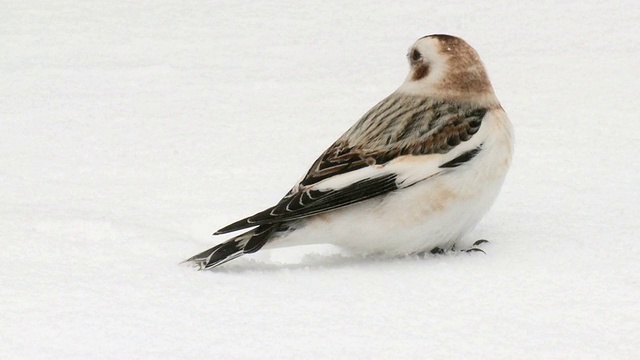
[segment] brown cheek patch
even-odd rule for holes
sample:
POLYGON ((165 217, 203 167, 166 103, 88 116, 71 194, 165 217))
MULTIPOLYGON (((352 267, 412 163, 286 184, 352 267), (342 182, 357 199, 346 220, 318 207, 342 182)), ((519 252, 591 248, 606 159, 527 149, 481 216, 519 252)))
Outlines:
POLYGON ((425 64, 420 64, 414 71, 412 76, 412 80, 416 81, 421 79, 425 77, 429 74, 429 66, 425 64))

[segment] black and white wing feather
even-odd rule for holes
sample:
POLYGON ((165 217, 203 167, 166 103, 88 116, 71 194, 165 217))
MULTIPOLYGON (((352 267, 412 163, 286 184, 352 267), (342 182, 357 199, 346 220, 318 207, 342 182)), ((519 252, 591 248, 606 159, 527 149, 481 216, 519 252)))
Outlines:
POLYGON ((304 178, 275 206, 219 229, 215 234, 222 234, 252 227, 292 221, 350 205, 395 191, 436 175, 469 161, 481 150, 482 139, 471 140, 481 127, 483 118, 489 109, 461 103, 444 102, 422 97, 400 94, 392 94, 374 107, 317 159, 304 178), (421 157, 425 164, 417 170, 415 164, 407 164, 407 158, 421 157))

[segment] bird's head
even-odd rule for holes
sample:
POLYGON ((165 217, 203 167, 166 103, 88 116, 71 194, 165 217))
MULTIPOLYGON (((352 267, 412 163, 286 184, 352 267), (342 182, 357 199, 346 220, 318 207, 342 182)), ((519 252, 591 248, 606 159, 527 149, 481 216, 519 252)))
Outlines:
POLYGON ((410 71, 405 81, 397 91, 408 94, 455 100, 460 99, 468 100, 486 98, 496 98, 484 67, 476 51, 462 39, 449 35, 428 35, 417 40, 410 48, 407 55, 410 66, 410 71))

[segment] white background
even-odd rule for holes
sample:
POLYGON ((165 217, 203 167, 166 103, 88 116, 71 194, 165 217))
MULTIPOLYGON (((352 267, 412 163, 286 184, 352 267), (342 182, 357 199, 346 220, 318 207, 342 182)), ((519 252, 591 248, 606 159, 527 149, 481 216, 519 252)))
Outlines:
POLYGON ((528 3, 460 1, 412 2, 321 1, 305 3, 221 1, 3 1, 0 12, 0 348, 3 358, 343 358, 632 359, 640 356, 640 159, 640 8, 635 1, 588 1, 565 5, 542 1, 528 3), (368 109, 399 86, 408 70, 404 53, 417 38, 434 32, 463 36, 480 53, 496 90, 516 129, 516 150, 513 166, 495 207, 465 241, 491 239, 481 253, 398 259, 362 258, 328 246, 275 250, 244 257, 209 273, 178 265, 180 261, 226 238, 210 236, 215 229, 272 205, 299 179, 317 156, 368 109))

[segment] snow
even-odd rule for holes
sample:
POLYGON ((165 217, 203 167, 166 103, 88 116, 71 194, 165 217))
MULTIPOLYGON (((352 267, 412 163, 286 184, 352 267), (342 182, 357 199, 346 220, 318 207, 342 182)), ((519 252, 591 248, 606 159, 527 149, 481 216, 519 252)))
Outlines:
POLYGON ((637 216, 640 212, 640 125, 638 121, 640 8, 634 1, 538 2, 403 2, 327 1, 307 3, 210 1, 184 3, 176 0, 124 2, 28 1, 4 0, 0 14, 0 214, 0 351, 4 358, 351 358, 632 359, 640 356, 640 247, 637 216), (210 236, 217 228, 274 204, 295 182, 318 155, 370 107, 398 87, 406 75, 405 51, 417 37, 431 33, 449 33, 463 37, 477 49, 487 67, 497 93, 514 124, 517 139, 514 163, 495 207, 465 241, 490 238, 482 253, 399 259, 363 258, 329 246, 275 250, 244 257, 211 272, 199 272, 178 262, 224 239, 210 236))

